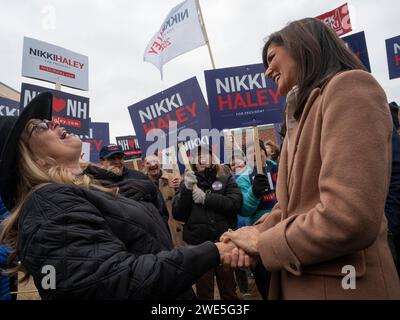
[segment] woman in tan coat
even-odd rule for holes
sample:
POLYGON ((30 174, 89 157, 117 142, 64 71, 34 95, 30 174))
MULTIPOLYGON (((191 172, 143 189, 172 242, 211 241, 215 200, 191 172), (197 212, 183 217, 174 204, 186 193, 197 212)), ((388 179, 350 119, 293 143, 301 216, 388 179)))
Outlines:
POLYGON ((392 124, 386 96, 382 88, 332 30, 316 19, 308 18, 293 22, 269 37, 263 49, 263 59, 266 70, 266 76, 276 82, 280 94, 286 96, 286 107, 285 114, 286 134, 280 159, 277 190, 278 202, 271 212, 257 226, 242 228, 234 232, 227 232, 222 237, 224 241, 232 241, 242 249, 234 249, 223 263, 233 267, 245 264, 244 252, 251 254, 254 259, 259 259, 272 274, 269 299, 400 299, 400 284, 387 242, 387 223, 384 213, 385 202, 390 181, 391 145, 392 124))

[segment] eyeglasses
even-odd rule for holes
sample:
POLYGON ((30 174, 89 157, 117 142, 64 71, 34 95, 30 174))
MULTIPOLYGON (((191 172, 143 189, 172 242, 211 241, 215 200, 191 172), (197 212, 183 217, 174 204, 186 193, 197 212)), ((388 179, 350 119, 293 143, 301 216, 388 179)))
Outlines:
POLYGON ((58 126, 59 124, 55 122, 47 120, 37 120, 37 122, 33 122, 33 125, 28 137, 28 141, 30 139, 33 133, 34 132, 45 131, 51 128, 53 129, 54 128, 58 126))

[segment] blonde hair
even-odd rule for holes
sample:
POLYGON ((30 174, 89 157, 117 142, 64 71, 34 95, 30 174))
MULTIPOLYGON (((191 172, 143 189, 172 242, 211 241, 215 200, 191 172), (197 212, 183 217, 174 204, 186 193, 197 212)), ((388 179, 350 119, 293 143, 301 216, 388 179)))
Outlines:
MULTIPOLYGON (((34 155, 25 144, 24 133, 23 133, 18 145, 18 154, 17 165, 19 174, 16 188, 17 192, 16 197, 16 204, 11 213, 10 217, 3 221, 2 225, 3 229, 0 235, 0 242, 9 246, 12 250, 7 261, 9 266, 15 265, 15 260, 18 254, 17 250, 17 246, 19 226, 20 219, 27 201, 34 191, 48 184, 52 183, 74 185, 86 188, 95 188, 108 193, 112 193, 116 195, 118 192, 118 188, 106 188, 98 184, 90 177, 84 174, 77 176, 73 175, 68 169, 57 163, 54 159, 48 158, 46 162, 42 160, 36 160, 34 155)), ((18 263, 17 266, 11 267, 2 273, 10 275, 22 271, 24 275, 20 282, 27 281, 30 276, 21 263, 18 263)))

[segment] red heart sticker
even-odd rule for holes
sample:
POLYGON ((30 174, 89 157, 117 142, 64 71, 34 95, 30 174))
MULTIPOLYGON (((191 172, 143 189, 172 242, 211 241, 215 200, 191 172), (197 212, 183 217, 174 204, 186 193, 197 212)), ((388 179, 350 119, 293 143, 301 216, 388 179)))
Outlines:
POLYGON ((128 143, 131 148, 134 148, 135 147, 135 143, 134 140, 128 140, 128 143))
POLYGON ((57 111, 55 112, 59 112, 61 111, 65 108, 66 104, 65 100, 63 99, 59 99, 55 97, 53 97, 53 110, 57 111))

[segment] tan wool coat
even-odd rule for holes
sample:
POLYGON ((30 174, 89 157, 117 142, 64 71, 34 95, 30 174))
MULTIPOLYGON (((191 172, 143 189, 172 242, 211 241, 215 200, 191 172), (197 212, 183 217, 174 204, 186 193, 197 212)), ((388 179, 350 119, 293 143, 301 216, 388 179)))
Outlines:
POLYGON ((391 141, 392 123, 386 96, 382 88, 369 73, 357 70, 338 73, 328 83, 312 91, 307 101, 301 118, 295 125, 289 145, 286 136, 282 150, 277 187, 278 203, 264 221, 257 226, 261 233, 258 248, 262 262, 272 274, 269 294, 271 299, 400 299, 400 285, 387 240, 387 223, 384 213, 384 209, 391 173, 391 141), (355 283, 344 277, 350 273, 342 269, 346 266, 355 267, 355 283), (356 287, 347 288, 344 284, 354 283, 356 287))

